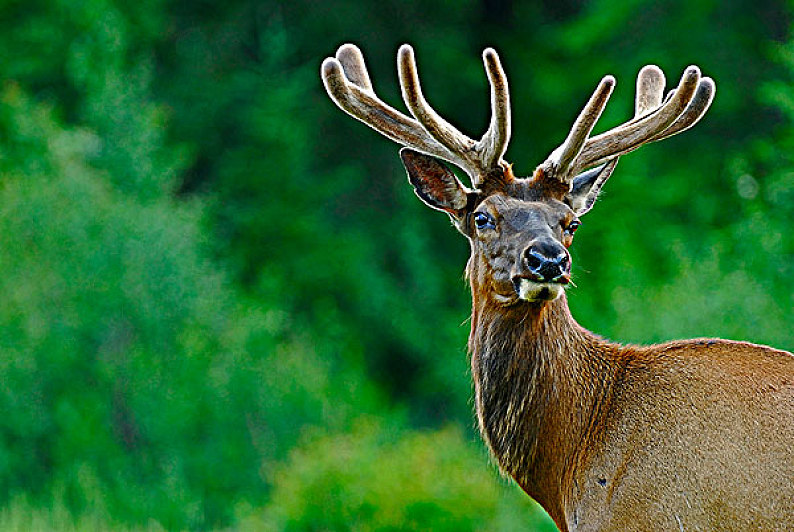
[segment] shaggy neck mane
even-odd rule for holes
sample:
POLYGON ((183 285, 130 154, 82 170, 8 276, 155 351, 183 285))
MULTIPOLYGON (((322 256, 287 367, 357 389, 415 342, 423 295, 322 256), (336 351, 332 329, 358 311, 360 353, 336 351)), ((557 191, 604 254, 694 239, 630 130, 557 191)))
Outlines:
POLYGON ((599 435, 596 430, 608 409, 610 394, 618 373, 616 355, 621 348, 594 335, 577 324, 571 316, 564 294, 553 302, 539 304, 523 302, 510 306, 498 306, 473 288, 473 314, 469 346, 475 390, 475 401, 480 430, 503 471, 514 477, 522 488, 546 508, 556 521, 564 515, 563 507, 554 507, 566 499, 585 450, 597 442, 599 435))

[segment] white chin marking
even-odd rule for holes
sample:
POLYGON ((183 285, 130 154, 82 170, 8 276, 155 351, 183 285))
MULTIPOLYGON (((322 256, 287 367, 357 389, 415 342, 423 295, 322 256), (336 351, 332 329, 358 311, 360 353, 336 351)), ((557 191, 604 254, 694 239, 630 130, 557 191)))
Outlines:
POLYGON ((562 284, 556 283, 539 283, 526 279, 521 279, 519 287, 519 295, 520 299, 528 301, 551 301, 560 296, 564 289, 562 284))

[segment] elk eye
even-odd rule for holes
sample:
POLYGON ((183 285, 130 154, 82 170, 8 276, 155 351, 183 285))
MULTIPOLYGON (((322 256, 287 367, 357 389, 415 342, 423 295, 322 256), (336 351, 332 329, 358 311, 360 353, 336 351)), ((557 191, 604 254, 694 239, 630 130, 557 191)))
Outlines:
POLYGON ((473 218, 475 226, 478 230, 487 229, 491 229, 495 227, 495 222, 493 218, 490 214, 483 212, 477 212, 473 214, 473 218))
POLYGON ((577 220, 573 220, 573 221, 569 223, 567 227, 565 228, 565 232, 571 235, 573 235, 580 226, 581 222, 577 220))

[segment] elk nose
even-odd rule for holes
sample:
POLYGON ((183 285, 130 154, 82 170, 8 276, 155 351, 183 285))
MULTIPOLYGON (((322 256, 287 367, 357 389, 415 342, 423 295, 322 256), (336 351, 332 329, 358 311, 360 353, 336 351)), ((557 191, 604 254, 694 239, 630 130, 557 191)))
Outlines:
POLYGON ((526 267, 529 272, 532 279, 538 282, 556 282, 566 284, 569 282, 570 260, 568 252, 560 246, 553 246, 533 244, 525 250, 523 259, 526 267))

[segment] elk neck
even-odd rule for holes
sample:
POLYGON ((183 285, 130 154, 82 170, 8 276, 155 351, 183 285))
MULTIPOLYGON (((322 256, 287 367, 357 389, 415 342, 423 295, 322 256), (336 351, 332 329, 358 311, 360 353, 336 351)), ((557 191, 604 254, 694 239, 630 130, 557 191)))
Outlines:
POLYGON ((480 429, 503 471, 513 477, 523 489, 545 507, 556 521, 564 518, 564 506, 576 474, 587 465, 588 453, 599 441, 599 432, 609 408, 611 395, 619 374, 620 346, 607 342, 578 325, 571 315, 564 294, 554 301, 542 304, 522 302, 509 306, 497 306, 473 284, 473 311, 469 347, 475 391, 475 403, 480 429))

